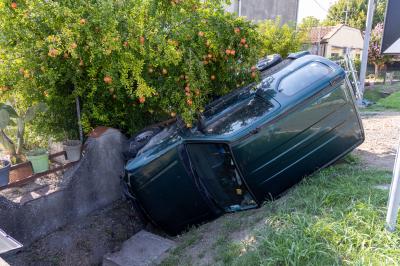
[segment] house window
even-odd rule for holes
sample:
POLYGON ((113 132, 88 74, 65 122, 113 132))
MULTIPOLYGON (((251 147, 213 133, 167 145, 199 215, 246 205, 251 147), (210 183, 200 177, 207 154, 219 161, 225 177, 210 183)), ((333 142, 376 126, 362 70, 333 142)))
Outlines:
POLYGON ((336 59, 339 58, 339 53, 331 53, 331 57, 332 59, 336 59))
POLYGON ((321 63, 317 62, 313 62, 301 68, 290 74, 286 77, 280 82, 278 90, 288 96, 291 96, 297 93, 310 86, 314 83, 322 79, 332 72, 332 69, 325 65, 321 63))

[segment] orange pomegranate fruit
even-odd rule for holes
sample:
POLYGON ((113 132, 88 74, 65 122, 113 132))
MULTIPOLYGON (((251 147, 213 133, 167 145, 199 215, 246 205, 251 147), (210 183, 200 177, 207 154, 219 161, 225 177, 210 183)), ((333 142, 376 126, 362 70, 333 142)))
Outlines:
POLYGON ((145 38, 142 36, 140 36, 139 41, 141 45, 144 45, 145 41, 145 38))
POLYGON ((106 84, 111 84, 112 82, 112 77, 107 75, 107 76, 104 77, 103 80, 106 84))

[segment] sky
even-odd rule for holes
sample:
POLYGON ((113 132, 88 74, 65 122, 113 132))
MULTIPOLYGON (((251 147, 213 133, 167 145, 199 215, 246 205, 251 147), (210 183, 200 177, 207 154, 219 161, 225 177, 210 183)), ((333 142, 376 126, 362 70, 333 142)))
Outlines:
POLYGON ((327 13, 327 11, 331 5, 335 3, 338 0, 299 0, 298 22, 302 22, 300 21, 305 17, 309 16, 313 16, 321 20, 322 20, 326 17, 327 13))

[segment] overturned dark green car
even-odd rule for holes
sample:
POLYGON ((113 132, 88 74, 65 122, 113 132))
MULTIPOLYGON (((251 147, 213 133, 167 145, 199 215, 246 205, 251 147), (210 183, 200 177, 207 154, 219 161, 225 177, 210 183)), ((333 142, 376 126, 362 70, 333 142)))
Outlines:
POLYGON ((217 217, 224 213, 244 210, 257 207, 268 199, 273 199, 298 182, 306 175, 331 164, 351 151, 364 141, 363 127, 354 102, 354 95, 343 69, 334 63, 322 57, 299 53, 282 60, 278 57, 270 58, 260 62, 261 82, 244 87, 211 103, 199 119, 197 127, 190 129, 185 128, 179 120, 162 128, 151 128, 134 137, 135 143, 144 143, 137 147, 132 157, 127 163, 125 181, 128 193, 133 198, 135 203, 152 222, 172 234, 176 234, 189 227, 217 217))

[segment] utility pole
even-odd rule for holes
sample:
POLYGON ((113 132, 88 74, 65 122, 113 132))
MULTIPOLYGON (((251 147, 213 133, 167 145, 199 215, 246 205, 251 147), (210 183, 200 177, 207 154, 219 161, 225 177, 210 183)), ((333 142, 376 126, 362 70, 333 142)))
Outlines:
POLYGON ((322 55, 320 54, 321 46, 321 25, 319 25, 318 28, 318 40, 317 51, 317 55, 322 55))
POLYGON ((361 62, 360 77, 360 90, 361 98, 357 102, 359 106, 362 106, 362 102, 365 86, 365 81, 367 68, 368 56, 368 52, 371 33, 373 20, 373 17, 376 3, 374 2, 377 0, 369 0, 368 4, 368 8, 366 26, 362 56, 361 62))
POLYGON ((81 143, 83 143, 83 132, 81 120, 81 116, 80 101, 78 95, 76 98, 76 105, 78 125, 79 131, 79 135, 81 143))
POLYGON ((234 0, 236 1, 232 1, 233 5, 233 11, 237 13, 236 14, 240 17, 242 14, 242 0, 234 0))
POLYGON ((344 24, 347 25, 348 18, 349 8, 349 0, 347 0, 346 3, 346 10, 344 11, 345 15, 345 20, 344 24))

